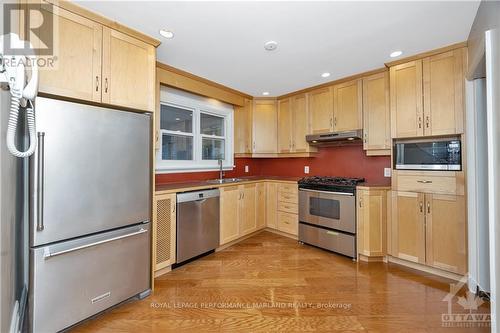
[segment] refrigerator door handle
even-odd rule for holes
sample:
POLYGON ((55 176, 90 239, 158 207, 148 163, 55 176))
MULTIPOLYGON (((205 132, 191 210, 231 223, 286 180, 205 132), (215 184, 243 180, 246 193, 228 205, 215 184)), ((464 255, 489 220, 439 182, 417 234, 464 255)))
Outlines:
POLYGON ((72 247, 71 247, 54 252, 50 252, 50 247, 45 248, 44 255, 43 254, 44 259, 49 259, 49 258, 72 252, 83 249, 96 246, 102 244, 122 239, 142 234, 148 232, 148 230, 140 227, 140 230, 129 233, 108 238, 72 247))
POLYGON ((36 167, 37 187, 35 191, 36 215, 37 227, 37 231, 42 231, 44 228, 43 214, 44 206, 44 142, 45 132, 38 132, 38 147, 36 167))

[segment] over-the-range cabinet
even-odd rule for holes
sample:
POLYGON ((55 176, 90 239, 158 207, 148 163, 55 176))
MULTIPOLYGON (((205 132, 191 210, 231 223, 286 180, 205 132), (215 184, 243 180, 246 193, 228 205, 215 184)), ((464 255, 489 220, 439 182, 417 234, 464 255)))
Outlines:
POLYGON ((146 295, 150 289, 150 223, 151 205, 150 172, 151 118, 149 114, 122 111, 45 98, 37 98, 35 102, 38 145, 36 152, 30 159, 30 261, 29 316, 30 330, 34 332, 53 332, 62 330, 129 298, 138 295, 146 295))

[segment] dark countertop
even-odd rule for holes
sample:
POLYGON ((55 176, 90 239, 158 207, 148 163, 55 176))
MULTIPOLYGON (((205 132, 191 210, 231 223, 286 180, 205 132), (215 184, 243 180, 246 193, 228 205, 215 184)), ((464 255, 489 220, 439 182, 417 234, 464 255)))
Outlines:
POLYGON ((235 182, 231 183, 220 184, 216 183, 210 183, 206 181, 198 181, 176 182, 160 184, 156 184, 155 189, 156 193, 171 193, 194 190, 226 186, 231 186, 249 183, 254 182, 258 182, 266 180, 272 181, 283 182, 296 182, 302 177, 291 177, 269 176, 248 176, 246 177, 236 177, 239 179, 243 179, 244 181, 235 182))

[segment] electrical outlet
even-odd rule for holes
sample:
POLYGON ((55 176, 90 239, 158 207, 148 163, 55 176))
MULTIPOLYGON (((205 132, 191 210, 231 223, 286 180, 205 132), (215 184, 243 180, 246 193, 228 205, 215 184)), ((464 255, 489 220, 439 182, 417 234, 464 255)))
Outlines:
POLYGON ((249 171, 249 166, 247 165, 245 165, 245 173, 248 173, 249 171))
POLYGON ((391 177, 391 168, 384 168, 384 177, 391 177))
POLYGON ((309 166, 304 166, 304 172, 305 174, 309 174, 309 166))

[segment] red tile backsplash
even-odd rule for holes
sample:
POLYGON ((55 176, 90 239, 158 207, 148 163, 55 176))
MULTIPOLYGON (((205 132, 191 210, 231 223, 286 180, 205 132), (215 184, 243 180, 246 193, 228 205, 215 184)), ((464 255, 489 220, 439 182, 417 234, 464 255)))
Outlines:
MULTIPOLYGON (((361 146, 343 146, 341 147, 330 147, 320 148, 316 157, 306 158, 239 158, 235 159, 235 170, 225 172, 225 177, 258 176, 274 176, 297 177, 307 176, 304 173, 304 166, 309 166, 310 170, 309 175, 334 176, 359 177, 364 177, 368 182, 372 183, 385 184, 390 185, 390 179, 383 176, 385 167, 391 167, 391 161, 389 156, 381 156, 367 157, 361 146), (249 173, 244 172, 244 165, 249 165, 249 173)), ((195 180, 203 180, 216 178, 219 176, 218 172, 201 172, 156 174, 156 181, 157 184, 195 180)))

